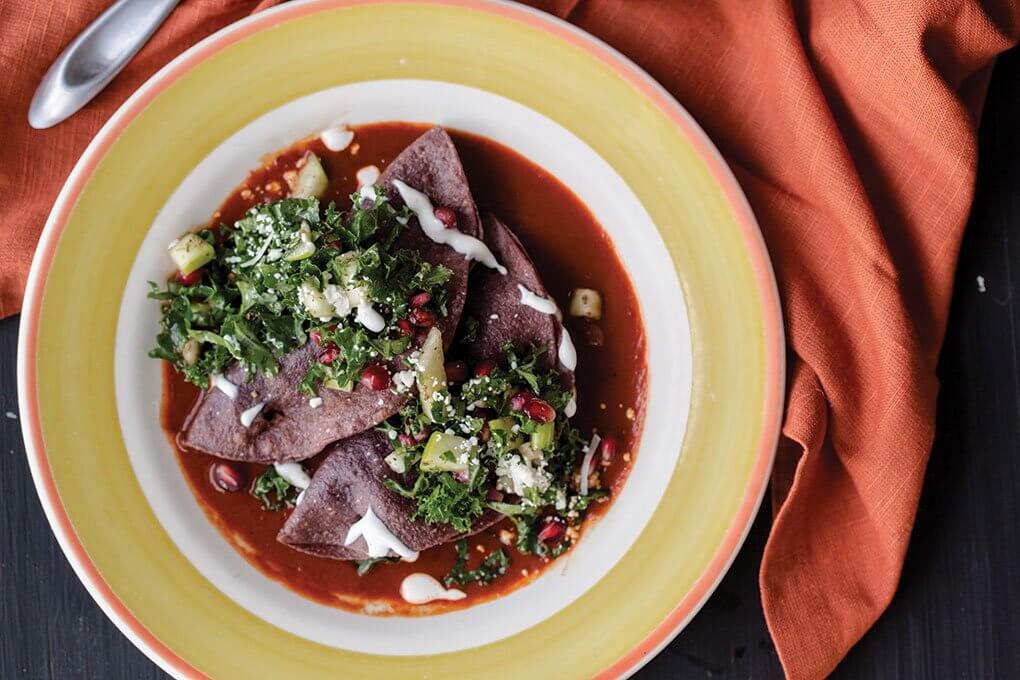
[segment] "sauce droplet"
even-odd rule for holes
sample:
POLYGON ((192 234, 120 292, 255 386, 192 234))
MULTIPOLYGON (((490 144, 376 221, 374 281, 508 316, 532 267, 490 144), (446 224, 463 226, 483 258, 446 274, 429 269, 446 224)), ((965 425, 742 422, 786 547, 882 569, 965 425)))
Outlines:
POLYGON ((520 292, 521 298, 520 303, 544 314, 553 315, 557 314, 557 305, 551 300, 541 297, 530 290, 518 282, 517 287, 520 292))
POLYGON ((266 403, 259 403, 243 411, 240 415, 240 424, 246 428, 250 427, 254 420, 264 407, 266 403))
POLYGON ((413 604, 424 604, 436 600, 447 600, 452 601, 464 599, 467 595, 462 591, 455 589, 446 589, 440 582, 430 575, 418 572, 405 577, 400 586, 400 595, 407 602, 413 604))
POLYGON ((558 351, 558 357, 561 364, 568 370, 573 371, 576 369, 577 359, 576 349, 573 343, 570 335, 566 327, 561 325, 561 336, 558 351))
POLYGON ((222 374, 215 373, 211 375, 212 385, 228 396, 231 400, 235 400, 238 395, 238 386, 226 379, 222 374))
POLYGON ((300 464, 295 462, 288 462, 282 463, 274 461, 273 465, 276 472, 286 481, 293 486, 301 490, 307 489, 311 482, 311 479, 300 464))
POLYGON ((412 550, 399 540, 374 513, 370 505, 362 519, 351 526, 345 540, 344 545, 349 546, 362 537, 367 545, 367 552, 370 557, 387 557, 391 551, 407 561, 415 561, 418 557, 418 552, 412 550))
POLYGON ((350 145, 354 138, 354 133, 343 125, 339 125, 325 130, 320 134, 320 139, 325 146, 331 151, 336 152, 342 151, 350 145))

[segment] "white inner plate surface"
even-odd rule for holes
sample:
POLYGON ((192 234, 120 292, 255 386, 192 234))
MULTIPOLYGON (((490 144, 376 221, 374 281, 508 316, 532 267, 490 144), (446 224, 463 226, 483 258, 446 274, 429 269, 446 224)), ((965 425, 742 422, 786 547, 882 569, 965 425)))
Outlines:
MULTIPOLYGON (((622 178, 586 144, 552 120, 514 101, 477 89, 437 81, 385 80, 344 85, 311 94, 269 112, 228 137, 189 174, 165 203, 136 256, 121 302, 116 341, 115 384, 120 425, 130 460, 149 504, 177 547, 208 580, 241 606, 274 625, 313 641, 355 651, 393 655, 436 654, 475 647, 513 635, 555 614, 591 588, 627 552, 655 510, 677 461, 685 430, 691 391, 691 349, 689 325, 679 281, 662 239, 644 208, 622 178), (207 519, 191 491, 160 426, 161 372, 159 362, 146 357, 159 327, 159 305, 146 298, 148 280, 162 281, 172 266, 166 252, 167 244, 186 230, 204 223, 263 156, 342 121, 352 125, 393 120, 432 123, 480 134, 507 145, 555 175, 582 199, 611 237, 635 286, 646 328, 649 370, 647 411, 642 439, 632 473, 607 514, 575 548, 534 582, 499 599, 459 611, 428 617, 375 617, 328 607, 307 599, 265 576, 247 562, 207 519)), ((602 291, 611 302, 613 291, 602 291)))

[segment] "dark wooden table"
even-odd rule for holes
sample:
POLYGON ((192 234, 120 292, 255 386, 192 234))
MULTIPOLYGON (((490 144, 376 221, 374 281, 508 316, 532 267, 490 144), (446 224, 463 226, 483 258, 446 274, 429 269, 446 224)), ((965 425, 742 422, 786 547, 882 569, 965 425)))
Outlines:
MULTIPOLYGON (((1020 677, 1020 377, 1018 371, 1020 300, 1013 295, 1014 258, 1020 261, 1020 49, 1002 57, 995 72, 980 132, 981 148, 977 195, 960 261, 949 328, 939 367, 942 384, 935 446, 900 588, 890 608, 838 669, 836 677, 916 679, 945 678, 982 679, 1020 677)), ((4 463, 0 520, 0 678, 69 678, 140 679, 164 676, 111 625, 76 579, 51 534, 30 479, 17 419, 15 372, 17 318, 0 321, 0 413, 0 456, 4 463)), ((638 675, 643 678, 781 678, 779 664, 764 624, 757 588, 757 572, 770 521, 770 508, 762 510, 744 548, 714 596, 682 634, 638 675)))

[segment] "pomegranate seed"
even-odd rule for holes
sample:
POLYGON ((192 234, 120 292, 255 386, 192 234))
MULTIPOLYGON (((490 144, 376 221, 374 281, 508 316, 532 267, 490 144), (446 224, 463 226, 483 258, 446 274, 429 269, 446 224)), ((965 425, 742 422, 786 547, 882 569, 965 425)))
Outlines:
POLYGON ((496 363, 492 360, 484 360, 476 364, 474 371, 474 377, 484 377, 490 375, 496 367, 496 363))
POLYGON ((414 446, 417 442, 414 437, 408 434, 402 433, 398 433, 398 439, 402 445, 406 447, 410 447, 414 446))
POLYGON ((220 490, 226 492, 235 492, 240 491, 243 485, 243 480, 241 475, 232 465, 225 463, 216 463, 210 469, 210 478, 213 484, 220 490))
POLYGON ((311 331, 309 335, 312 341, 317 345, 321 345, 321 335, 319 331, 311 331))
POLYGON ((428 328, 434 325, 436 318, 434 314, 423 309, 414 309, 410 312, 409 317, 410 321, 416 326, 428 328))
POLYGON ((445 363, 445 371, 448 381, 455 383, 463 382, 468 376, 468 367, 464 361, 456 360, 445 363))
POLYGON ((424 306, 431 301, 431 294, 423 291, 410 296, 409 305, 413 310, 424 306))
POLYGON ((188 274, 184 274, 179 269, 175 274, 175 280, 182 285, 187 286, 194 286, 200 282, 202 275, 203 268, 195 270, 188 274))
POLYGON ((479 432, 478 437, 481 442, 485 443, 489 441, 491 437, 491 429, 487 421, 482 427, 479 432))
POLYGON ((431 434, 431 430, 428 428, 426 428, 412 435, 416 443, 419 443, 426 440, 431 434))
POLYGON ((390 383, 390 375, 387 369, 383 366, 379 364, 372 364, 365 367, 362 373, 361 382, 374 391, 379 391, 387 388, 390 383))
POLYGON ((339 357, 340 353, 339 348, 334 346, 325 348, 322 352, 319 353, 318 358, 319 362, 325 365, 330 365, 339 357))
POLYGON ((550 516, 545 519, 542 527, 537 536, 538 540, 541 542, 553 545, 558 544, 564 536, 566 531, 566 526, 561 518, 554 516, 550 516))
POLYGON ((536 397, 528 391, 522 391, 512 396, 510 400, 510 406, 512 410, 519 411, 525 410, 526 406, 536 397))
POLYGON ((551 422, 555 419, 556 415, 555 411, 550 404, 539 398, 532 398, 524 405, 523 410, 531 419, 541 423, 551 422))
POLYGON ((402 318, 397 321, 397 325, 402 335, 409 336, 414 333, 414 328, 410 321, 406 318, 402 318))
POLYGON ((504 494, 498 490, 494 488, 489 488, 487 492, 486 496, 488 500, 498 502, 503 500, 504 494))
POLYGON ((617 446, 618 446, 616 438, 611 435, 606 435, 601 442, 600 452, 602 461, 607 463, 613 459, 617 451, 617 446))
POLYGON ((443 223, 446 228, 456 228, 457 224, 457 219, 456 214, 452 209, 444 207, 440 207, 434 210, 435 217, 441 222, 443 223))

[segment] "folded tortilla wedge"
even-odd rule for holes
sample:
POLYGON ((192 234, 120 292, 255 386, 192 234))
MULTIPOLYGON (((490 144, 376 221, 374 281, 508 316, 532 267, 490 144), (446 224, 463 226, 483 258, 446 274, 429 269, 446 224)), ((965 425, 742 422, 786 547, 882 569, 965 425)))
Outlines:
MULTIPOLYGON (((263 463, 304 460, 319 453, 329 444, 369 429, 398 412, 410 396, 389 390, 374 391, 359 383, 350 391, 319 389, 322 404, 314 409, 298 387, 310 364, 316 360, 319 348, 311 342, 281 358, 279 374, 272 377, 256 375, 249 382, 245 369, 235 364, 223 377, 241 387, 235 400, 216 388, 205 390, 191 412, 179 437, 180 445, 226 459, 263 463), (264 405, 248 428, 241 423, 240 414, 258 404, 264 405)), ((378 184, 385 188, 396 205, 402 204, 392 182, 398 179, 428 195, 435 206, 450 207, 456 214, 460 231, 481 239, 482 226, 461 162, 450 136, 439 126, 425 133, 402 152, 381 174, 378 184)), ((396 241, 396 247, 418 250, 423 260, 450 268, 448 315, 437 320, 437 326, 449 344, 460 319, 468 285, 469 261, 446 245, 435 243, 426 236, 414 220, 396 241)), ((402 356, 390 360, 391 372, 403 369, 402 356)))
MULTIPOLYGON (((329 449, 324 461, 313 476, 311 484, 279 533, 278 540, 301 551, 341 560, 360 560, 368 557, 367 544, 362 537, 345 546, 350 527, 363 518, 369 508, 406 547, 416 551, 453 541, 491 526, 503 518, 490 510, 477 519, 467 534, 458 532, 448 525, 431 525, 413 518, 417 503, 387 488, 383 481, 392 478, 408 488, 412 481, 392 471, 383 459, 393 450, 389 439, 381 432, 369 431, 339 442, 329 449)), ((520 283, 534 294, 550 299, 530 258, 512 231, 494 217, 486 216, 484 241, 507 270, 506 276, 485 267, 477 267, 471 277, 465 316, 473 314, 479 321, 479 334, 465 351, 475 359, 499 359, 505 342, 512 342, 517 348, 548 347, 547 362, 553 366, 562 326, 555 315, 540 312, 521 303, 520 283)), ((559 365, 561 379, 568 386, 573 384, 573 373, 559 365)))

